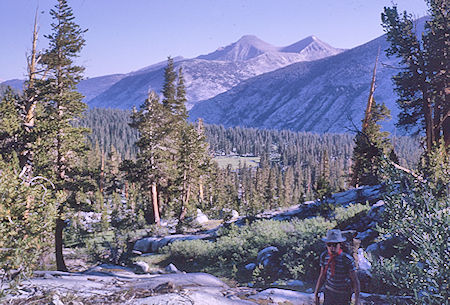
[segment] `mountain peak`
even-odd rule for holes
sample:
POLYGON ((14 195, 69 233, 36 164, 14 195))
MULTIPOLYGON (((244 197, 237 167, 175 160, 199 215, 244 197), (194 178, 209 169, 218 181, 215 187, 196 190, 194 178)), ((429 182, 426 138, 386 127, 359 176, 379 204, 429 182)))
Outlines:
POLYGON ((249 35, 243 35, 238 41, 238 42, 242 41, 246 41, 247 43, 247 41, 251 42, 252 41, 256 41, 254 40, 258 41, 260 40, 257 36, 248 34, 249 35))
POLYGON ((281 48, 280 51, 283 52, 295 53, 299 53, 305 49, 305 48, 314 43, 322 44, 327 46, 330 47, 330 46, 323 42, 315 36, 311 35, 303 39, 288 46, 281 48))
POLYGON ((314 35, 311 35, 295 43, 285 47, 279 49, 280 52, 291 53, 296 53, 301 55, 305 58, 303 59, 308 61, 315 60, 325 57, 335 55, 343 51, 342 49, 335 48, 326 43, 322 41, 314 35))
POLYGON ((228 61, 242 61, 250 59, 255 57, 261 54, 268 52, 276 51, 278 49, 276 47, 270 44, 265 42, 254 35, 244 35, 237 41, 225 47, 222 47, 211 53, 197 57, 199 59, 215 60, 228 61))

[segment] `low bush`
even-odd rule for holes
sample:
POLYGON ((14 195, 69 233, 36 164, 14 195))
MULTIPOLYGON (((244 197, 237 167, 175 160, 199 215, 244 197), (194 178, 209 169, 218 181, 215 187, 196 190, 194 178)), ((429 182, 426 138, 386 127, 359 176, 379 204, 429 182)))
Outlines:
POLYGON ((19 175, 20 169, 17 164, 13 162, 9 164, 4 162, 0 159, 0 275, 0 292, 3 288, 3 284, 10 272, 14 272, 16 281, 24 275, 29 274, 39 266, 42 257, 50 251, 53 239, 56 210, 56 202, 63 194, 52 192, 51 184, 45 179, 37 177, 28 181, 19 175))
POLYGON ((370 204, 364 204, 358 203, 356 204, 351 204, 345 207, 337 207, 334 211, 334 216, 333 218, 336 222, 338 228, 343 229, 349 225, 353 223, 357 223, 362 217, 367 215, 367 213, 370 209, 370 204))
MULTIPOLYGON (((335 226, 335 223, 320 217, 310 219, 290 221, 259 220, 245 226, 239 227, 233 225, 229 228, 224 230, 214 243, 200 240, 175 242, 163 248, 162 252, 168 254, 173 261, 183 264, 198 265, 198 271, 221 269, 223 273, 224 269, 229 271, 227 275, 242 281, 250 279, 242 276, 245 272, 236 272, 236 270, 246 270, 242 267, 251 262, 255 262, 259 251, 269 246, 275 246, 284 254, 281 259, 281 269, 286 277, 303 277, 311 272, 316 276, 319 265, 318 260, 323 247, 320 237, 324 236, 327 230, 335 226)), ((257 276, 263 278, 266 273, 260 266, 260 271, 257 276)))
MULTIPOLYGON (((433 182, 433 176, 429 176, 427 181, 406 174, 391 167, 386 167, 385 170, 389 178, 386 182, 388 191, 385 200, 386 208, 379 228, 381 239, 395 238, 401 241, 396 247, 398 249, 391 259, 374 259, 373 264, 374 268, 375 284, 379 291, 395 294, 401 294, 413 296, 418 304, 447 304, 450 288, 448 282, 450 277, 449 266, 449 251, 448 244, 449 236, 448 225, 450 221, 449 205, 450 206, 449 194, 442 194, 442 189, 438 189, 439 184, 433 182)), ((446 181, 450 181, 450 170, 446 171, 446 181)), ((447 161, 447 170, 449 162, 447 161)))
POLYGON ((212 254, 214 247, 214 243, 208 241, 202 240, 186 240, 182 241, 176 241, 163 248, 161 251, 164 253, 168 253, 175 264, 189 264, 195 261, 210 262, 212 258, 212 254))
POLYGON ((319 262, 320 255, 325 249, 325 247, 321 237, 325 236, 327 231, 336 226, 335 222, 327 220, 321 217, 316 217, 314 218, 292 222, 293 229, 289 236, 288 243, 286 244, 285 253, 282 258, 283 267, 286 269, 289 277, 300 279, 316 279, 320 271, 319 262))

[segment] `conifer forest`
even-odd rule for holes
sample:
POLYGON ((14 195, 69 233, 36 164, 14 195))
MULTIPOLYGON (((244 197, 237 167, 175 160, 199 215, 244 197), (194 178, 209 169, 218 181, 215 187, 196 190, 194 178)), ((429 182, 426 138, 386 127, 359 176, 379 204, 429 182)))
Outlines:
POLYGON ((398 74, 393 77, 396 102, 400 110, 396 128, 407 131, 404 136, 393 135, 381 129, 381 123, 392 116, 383 101, 374 100, 375 72, 368 98, 364 120, 347 133, 320 133, 286 130, 227 127, 189 120, 185 77, 182 68, 175 68, 174 58, 168 57, 164 72, 164 83, 160 91, 150 90, 140 106, 126 110, 88 107, 77 88, 85 69, 76 59, 88 43, 83 25, 79 25, 68 0, 55 0, 50 33, 39 38, 36 20, 26 64, 28 68, 22 91, 4 86, 0 88, 0 301, 7 291, 39 270, 73 271, 65 253, 67 249, 76 249, 92 265, 100 262, 126 266, 133 263, 132 243, 143 237, 193 233, 201 229, 194 221, 200 211, 223 228, 214 241, 174 242, 158 253, 194 272, 207 272, 232 279, 241 285, 252 282, 257 287, 267 287, 276 280, 292 278, 312 281, 317 276, 318 258, 308 259, 319 248, 305 246, 325 235, 328 228, 343 228, 364 218, 370 208, 368 200, 346 209, 330 205, 332 195, 366 186, 381 187, 384 213, 372 229, 375 233, 372 243, 395 239, 395 251, 385 259, 372 258, 372 287, 366 292, 410 297, 411 304, 448 304, 449 254, 450 161, 449 36, 448 2, 444 0, 426 0, 429 15, 422 38, 415 35, 412 16, 393 5, 379 13, 389 46, 386 55, 399 60, 398 74), (275 244, 286 252, 281 257, 283 273, 274 274, 260 266, 246 275, 244 266, 264 248, 275 244), (288 221, 258 220, 262 213, 316 204, 317 208, 302 219, 288 221), (236 215, 246 220, 241 227, 226 224, 236 215), (40 50, 37 39, 48 42, 47 47, 40 50), (88 223, 86 214, 97 219, 88 223))

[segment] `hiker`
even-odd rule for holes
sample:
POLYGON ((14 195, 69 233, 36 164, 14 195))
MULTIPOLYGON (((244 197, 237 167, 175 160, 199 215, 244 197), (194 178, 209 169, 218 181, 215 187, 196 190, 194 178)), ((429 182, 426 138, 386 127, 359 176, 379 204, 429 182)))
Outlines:
POLYGON ((345 239, 342 235, 341 231, 337 229, 328 230, 326 237, 321 239, 326 243, 327 251, 322 252, 320 259, 320 264, 321 268, 319 278, 318 278, 314 294, 315 298, 315 304, 320 305, 319 296, 319 292, 323 284, 324 286, 324 301, 323 305, 350 305, 352 293, 353 291, 355 294, 355 305, 360 305, 359 299, 360 289, 360 284, 356 272, 355 262, 352 256, 344 252, 341 248, 341 243, 345 241, 345 239))

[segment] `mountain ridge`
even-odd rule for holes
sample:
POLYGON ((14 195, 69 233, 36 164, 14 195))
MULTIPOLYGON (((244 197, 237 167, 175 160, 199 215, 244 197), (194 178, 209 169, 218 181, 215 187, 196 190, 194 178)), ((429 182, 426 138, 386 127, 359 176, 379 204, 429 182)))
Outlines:
MULTIPOLYGON (((175 62, 175 69, 182 67, 185 80, 188 103, 187 108, 189 109, 199 101, 207 99, 229 90, 244 80, 300 61, 316 59, 334 55, 342 51, 322 43, 323 48, 314 48, 311 44, 311 49, 304 52, 294 53, 274 51, 276 48, 262 41, 255 36, 248 35, 231 45, 240 46, 244 44, 246 48, 242 54, 249 55, 249 47, 258 48, 265 51, 260 54, 251 54, 247 60, 226 60, 206 59, 198 57, 191 59, 181 59, 175 62)), ((160 92, 164 81, 164 64, 159 67, 154 69, 142 69, 128 75, 94 98, 87 101, 90 106, 99 107, 108 107, 129 108, 139 105, 144 101, 149 90, 160 92)), ((227 55, 233 57, 243 50, 229 49, 227 55)), ((317 43, 317 39, 310 42, 317 43)))
MULTIPOLYGON (((228 91, 210 99, 200 102, 190 110, 190 119, 194 120, 201 117, 206 123, 215 124, 221 124, 226 127, 237 126, 272 129, 286 129, 300 131, 325 132, 347 132, 359 125, 363 115, 369 92, 373 66, 379 49, 384 50, 388 45, 384 35, 365 44, 331 57, 327 57, 316 61, 294 63, 283 68, 254 77, 243 82, 228 91)), ((394 118, 399 111, 395 103, 391 78, 395 71, 379 64, 377 75, 377 88, 374 95, 377 102, 385 102, 390 109, 394 118)), ((380 54, 380 62, 393 66, 397 64, 396 60, 386 58, 385 54, 380 54)), ((392 121, 382 123, 385 128, 392 132, 395 128, 392 121)))
MULTIPOLYGON (((211 98, 230 89, 246 79, 281 68, 296 62, 315 60, 340 53, 342 49, 334 48, 323 42, 314 36, 309 36, 286 47, 276 47, 264 41, 253 35, 245 35, 237 41, 224 48, 220 48, 214 52, 189 59, 174 57, 175 68, 183 67, 188 103, 186 108, 191 109, 198 101, 211 98)), ((142 103, 145 99, 149 90, 153 90, 160 93, 164 80, 164 69, 167 63, 163 61, 128 73, 107 75, 96 77, 88 78, 79 83, 78 90, 85 96, 84 101, 91 107, 99 107, 129 109, 142 103)), ((22 88, 23 80, 11 80, 3 83, 11 84, 18 89, 22 88)))

